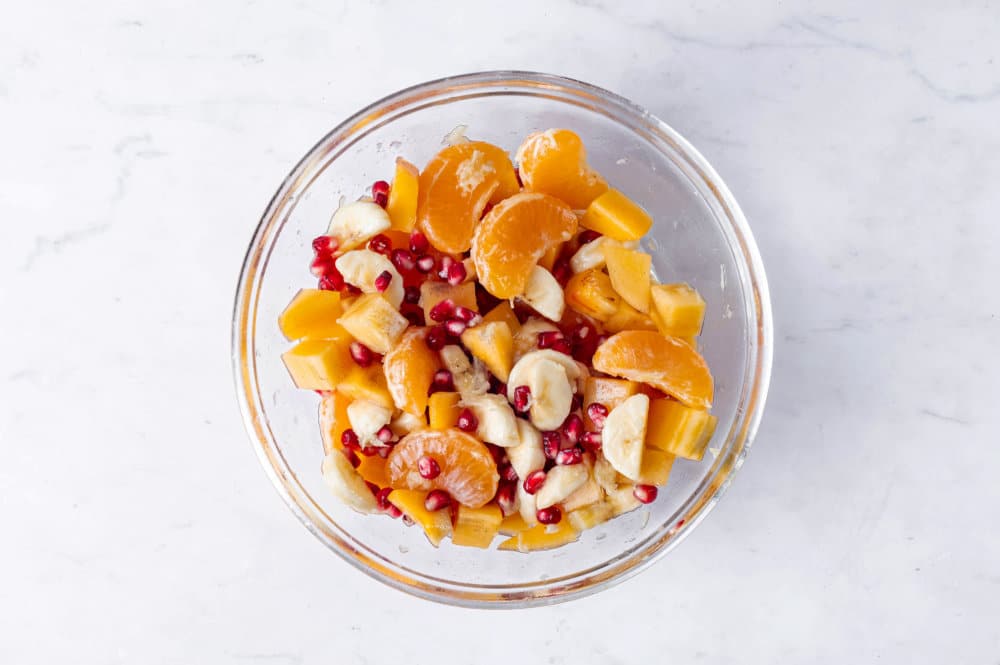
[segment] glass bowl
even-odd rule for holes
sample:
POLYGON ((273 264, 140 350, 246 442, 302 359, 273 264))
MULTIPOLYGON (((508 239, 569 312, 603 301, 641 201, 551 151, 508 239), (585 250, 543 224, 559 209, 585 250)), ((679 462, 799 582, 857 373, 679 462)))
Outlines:
POLYGON ((390 95, 355 114, 322 138, 291 171, 269 204, 255 232, 240 275, 233 317, 233 359, 237 392, 251 442, 276 489, 301 522, 331 550, 363 572, 391 586, 427 599, 471 607, 520 607, 553 603, 602 590, 643 570, 676 546, 711 510, 743 462, 760 419, 769 381, 772 341, 769 298, 762 263, 746 221, 731 193, 701 155, 684 138, 644 109, 603 89, 557 76, 513 71, 499 71, 463 75, 421 84, 390 95), (289 345, 277 329, 276 318, 299 288, 316 285, 308 270, 312 238, 324 232, 339 201, 361 197, 375 179, 390 179, 398 154, 419 165, 442 148, 442 138, 458 125, 467 125, 469 136, 501 145, 513 153, 526 134, 552 127, 570 127, 584 138, 589 161, 615 187, 642 204, 656 221, 644 242, 659 281, 687 281, 699 290, 708 304, 700 347, 716 378, 714 411, 720 422, 703 462, 678 460, 657 501, 582 534, 578 541, 553 551, 526 553, 456 547, 446 540, 437 550, 428 543, 419 527, 406 528, 400 521, 352 513, 324 487, 319 469, 323 455, 317 419, 318 395, 294 388, 279 356, 289 345))

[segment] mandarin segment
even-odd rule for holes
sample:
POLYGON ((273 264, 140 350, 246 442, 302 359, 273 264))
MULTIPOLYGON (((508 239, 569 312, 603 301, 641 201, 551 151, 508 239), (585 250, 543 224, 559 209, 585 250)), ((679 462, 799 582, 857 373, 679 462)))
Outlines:
POLYGON ((604 179, 587 164, 585 147, 579 136, 569 129, 550 129, 545 131, 529 135, 519 148, 516 155, 520 175, 526 189, 551 195, 564 201, 575 209, 584 210, 596 198, 609 189, 604 179))
POLYGON ((496 493, 499 477, 493 457, 484 443, 458 429, 441 430, 423 430, 411 433, 394 446, 388 458, 388 472, 390 483, 393 487, 420 490, 442 489, 448 492, 453 499, 464 505, 474 508, 480 508, 490 501, 496 493), (418 470, 418 460, 425 456, 432 457, 442 470, 433 480, 422 477, 418 470))
POLYGON ((341 440, 344 430, 351 428, 347 414, 347 407, 351 401, 350 397, 339 391, 331 391, 323 394, 319 407, 319 421, 324 452, 328 453, 341 447, 341 440))
POLYGON ((435 372, 441 368, 440 356, 426 345, 427 328, 419 327, 410 327, 404 332, 396 343, 384 356, 383 365, 387 386, 397 408, 417 416, 423 416, 427 406, 428 391, 431 386, 435 372))
POLYGON ((419 171, 416 166, 401 158, 397 158, 394 176, 389 193, 386 209, 391 221, 392 229, 408 233, 413 230, 416 220, 419 186, 419 171))

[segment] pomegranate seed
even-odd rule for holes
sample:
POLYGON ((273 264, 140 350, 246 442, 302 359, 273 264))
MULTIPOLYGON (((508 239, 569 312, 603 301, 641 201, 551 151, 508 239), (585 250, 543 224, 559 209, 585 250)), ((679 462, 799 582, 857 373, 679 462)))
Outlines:
POLYGON ((451 497, 446 491, 439 489, 435 489, 428 493, 425 499, 425 507, 428 511, 433 512, 446 508, 451 505, 451 497))
POLYGON ((529 387, 525 385, 514 387, 513 400, 514 409, 519 413, 526 413, 529 411, 531 404, 531 392, 529 387))
POLYGON ((581 449, 575 447, 561 450, 557 453, 555 460, 557 465, 574 465, 582 462, 582 453, 581 449))
POLYGON ((547 476, 546 471, 539 469, 528 474, 523 483, 523 490, 532 496, 543 486, 547 476))
POLYGON ((420 291, 418 287, 414 286, 406 286, 404 290, 404 302, 412 304, 418 303, 420 298, 420 291))
POLYGON ((384 425, 384 426, 380 428, 376 434, 376 437, 383 443, 389 443, 394 439, 394 434, 392 430, 388 425, 384 425))
POLYGON ((555 342, 564 338, 562 332, 558 331, 544 331, 537 334, 537 345, 539 349, 550 349, 555 342))
POLYGON ((594 428, 598 431, 602 430, 609 411, 605 405, 595 402, 587 406, 587 415, 593 424, 594 428))
POLYGON ((446 369, 441 369, 434 372, 432 385, 439 390, 444 391, 449 391, 454 389, 453 377, 451 372, 446 369))
POLYGON ((490 443, 485 443, 493 459, 496 466, 498 467, 506 462, 506 452, 504 448, 490 443))
POLYGON ((499 465, 498 471, 502 480, 512 482, 516 482, 518 479, 517 473, 509 462, 499 465))
POLYGON ((339 291, 343 289, 345 285, 342 275, 334 267, 334 272, 322 276, 319 280, 319 288, 322 290, 339 291))
POLYGON ((499 487, 496 496, 497 502, 504 516, 512 515, 516 509, 516 486, 514 483, 502 482, 499 487))
POLYGON ((374 359, 374 353, 366 346, 356 341, 350 343, 349 348, 350 354, 355 363, 362 367, 367 367, 371 365, 374 359))
POLYGON ((370 239, 368 243, 368 249, 377 253, 385 255, 389 255, 390 251, 392 247, 390 238, 384 234, 380 233, 370 239))
POLYGON ((336 269, 333 257, 329 255, 317 255, 310 264, 310 270, 315 277, 320 278, 331 273, 336 270, 336 269))
POLYGON ((458 337, 465 331, 468 326, 465 322, 456 318, 448 320, 444 324, 446 331, 447 329, 448 334, 454 337, 458 337))
POLYGON ((388 196, 390 188, 389 183, 383 180, 374 182, 371 188, 372 197, 377 204, 384 208, 388 201, 388 196))
POLYGON ((455 317, 464 322, 471 325, 479 316, 477 312, 465 306, 456 306, 454 312, 455 317))
POLYGON ((424 254, 417 258, 416 263, 417 270, 423 273, 429 273, 434 269, 435 261, 432 256, 424 254))
POLYGON ((546 458, 551 460, 555 460, 561 448, 561 443, 562 437, 558 431, 544 431, 540 434, 542 435, 543 451, 546 458))
POLYGON ((556 524, 562 520, 562 512, 558 506, 551 506, 547 508, 539 509, 536 513, 536 518, 539 523, 548 525, 549 524, 556 524))
POLYGON ((450 299, 446 298, 438 302, 430 309, 429 314, 430 319, 437 322, 442 322, 448 320, 455 312, 455 303, 450 299))
POLYGON ((411 251, 416 254, 423 254, 429 247, 429 243, 425 235, 417 230, 411 233, 409 241, 409 246, 411 251))
POLYGON ((421 327, 425 324, 424 316, 422 308, 415 304, 405 302, 401 304, 400 313, 413 325, 421 327))
POLYGON ((574 445, 578 443, 584 431, 584 425, 580 416, 572 412, 566 419, 562 426, 562 433, 569 442, 574 445))
POLYGON ((586 244, 591 242, 601 237, 601 234, 593 230, 588 229, 581 232, 578 237, 578 241, 580 245, 586 244))
POLYGON ((459 429, 466 432, 474 432, 478 427, 478 419, 471 409, 465 407, 460 413, 457 419, 456 424, 459 429))
POLYGON ((328 235, 321 235, 312 240, 312 247, 317 255, 328 255, 337 250, 339 244, 336 238, 328 235))
POLYGON ((506 397, 507 393, 507 385, 499 380, 496 376, 490 375, 489 379, 490 387, 488 392, 506 397))
POLYGON ((564 258, 559 258, 553 266, 552 274, 560 285, 565 286, 568 281, 572 276, 572 270, 569 261, 564 258))
POLYGON ((411 271, 415 269, 416 265, 416 259, 413 254, 413 253, 405 249, 394 249, 391 253, 391 261, 396 268, 402 271, 411 271))
POLYGON ((440 267, 437 274, 442 280, 447 280, 448 278, 450 268, 456 261, 450 256, 445 255, 441 257, 440 263, 440 267))
POLYGON ((392 274, 387 270, 385 270, 376 277, 374 284, 375 289, 379 292, 383 292, 387 290, 393 278, 392 274))
POLYGON ((376 498, 378 494, 381 491, 378 485, 369 481, 365 481, 367 486, 374 496, 375 494, 376 498))
POLYGON ((555 351, 563 353, 567 355, 572 355, 572 347, 568 339, 559 339, 552 343, 550 348, 555 351))
POLYGON ((358 468, 361 462, 354 450, 347 448, 340 450, 345 456, 354 468, 358 468))
POLYGON ((415 524, 414 520, 408 515, 404 514, 402 516, 402 521, 405 525, 409 526, 413 526, 415 524))
POLYGON ((375 456, 379 447, 372 445, 365 445, 361 450, 362 455, 368 457, 375 456))
POLYGON ((653 502, 657 498, 658 492, 658 488, 652 485, 639 484, 634 487, 633 494, 641 503, 646 504, 653 502))
POLYGON ((600 432, 586 432, 581 438, 581 445, 589 452, 595 453, 601 450, 602 444, 602 436, 600 432))
POLYGON ((576 411, 582 408, 583 395, 579 393, 575 393, 571 400, 571 411, 576 411))
POLYGON ((361 450, 359 438, 353 429, 345 429, 341 436, 341 442, 345 449, 359 451, 361 450))
POLYGON ((380 458, 385 459, 388 457, 392 449, 392 446, 389 445, 385 446, 377 446, 377 453, 380 458))
POLYGON ((390 506, 392 506, 388 499, 389 494, 394 490, 390 487, 385 487, 376 493, 376 503, 379 509, 383 511, 388 511, 390 506))
POLYGON ((467 272, 465 265, 461 262, 454 262, 448 267, 446 277, 448 283, 454 286, 460 285, 466 280, 467 272))
POLYGON ((394 505, 390 503, 386 511, 386 512, 391 518, 396 519, 404 515, 403 514, 402 511, 394 505))
POLYGON ((430 350, 439 351, 445 346, 447 339, 447 333, 442 326, 435 326, 429 330, 425 338, 425 342, 430 350))
POLYGON ((419 458, 417 464, 418 473, 424 478, 429 480, 437 477, 441 471, 439 464, 434 458, 425 455, 419 458))

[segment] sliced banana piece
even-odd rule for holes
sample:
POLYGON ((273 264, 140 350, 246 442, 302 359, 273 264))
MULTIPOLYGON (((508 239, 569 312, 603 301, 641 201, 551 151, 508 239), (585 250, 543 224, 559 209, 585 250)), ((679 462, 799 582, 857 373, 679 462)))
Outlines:
POLYGON ((573 395, 577 388, 577 381, 580 376, 580 369, 576 361, 565 354, 548 349, 528 352, 515 364, 510 373, 507 386, 509 399, 513 400, 515 387, 527 385, 531 392, 531 404, 529 415, 532 424, 540 430, 553 430, 558 428, 570 413, 573 395))
POLYGON ((602 431, 602 452, 609 463, 621 474, 634 481, 639 479, 648 415, 649 397, 644 394, 636 394, 626 399, 609 413, 602 431))
POLYGON ((538 334, 542 332, 553 331, 559 331, 558 327, 549 321, 535 317, 531 317, 524 322, 520 329, 514 337, 514 361, 517 362, 521 357, 530 352, 537 349, 538 334))
POLYGON ((427 424, 425 419, 405 411, 401 411, 390 421, 390 427, 396 437, 401 438, 411 432, 427 428, 427 424))
POLYGON ((404 294, 404 286, 402 277, 388 258, 381 254, 367 249, 347 251, 336 260, 335 264, 346 282, 355 286, 365 293, 375 293, 379 292, 375 285, 376 279, 384 272, 388 271, 391 277, 388 287, 384 292, 384 297, 397 309, 401 306, 404 294))
POLYGON ((323 480, 336 496, 354 510, 364 513, 373 513, 378 512, 378 507, 375 499, 364 480, 347 459, 339 450, 333 450, 325 456, 321 467, 323 480))
POLYGON ((617 489, 619 482, 619 474, 603 455, 599 454, 594 464, 593 475, 598 484, 605 492, 610 493, 617 489))
POLYGON ((520 479, 524 479, 533 471, 544 468, 546 459, 543 451, 541 433, 529 422, 522 419, 517 419, 519 444, 510 448, 506 451, 511 464, 520 479))
POLYGON ((531 271, 523 294, 521 298, 537 312, 550 320, 558 321, 562 318, 565 308, 565 300, 563 290, 556 278, 547 270, 541 266, 535 265, 531 271))
POLYGON ((469 408, 475 415, 478 421, 476 434, 482 440, 488 443, 507 448, 519 446, 520 440, 518 423, 521 422, 515 415, 507 400, 502 395, 487 394, 464 396, 459 405, 469 408))
POLYGON ((357 201, 340 206, 333 214, 327 234, 337 238, 340 244, 340 250, 346 250, 353 249, 379 233, 390 228, 392 222, 385 210, 377 204, 371 201, 357 201))
POLYGON ((619 245, 632 250, 638 246, 638 241, 619 241, 603 236, 583 245, 570 259, 570 267, 574 273, 579 273, 587 270, 601 267, 606 264, 604 253, 604 248, 612 244, 619 245))
POLYGON ((518 482, 516 488, 517 506, 521 516, 525 523, 532 527, 537 524, 537 519, 536 515, 537 511, 536 500, 535 496, 526 492, 523 487, 523 483, 518 482))
POLYGON ((439 353, 443 364, 451 373, 456 390, 465 398, 486 393, 490 387, 485 368, 481 363, 471 363, 462 348, 456 345, 446 345, 439 353))
POLYGON ((381 428, 391 422, 392 411, 382 405, 363 399, 359 399, 350 403, 346 409, 351 428, 357 435, 362 446, 369 445, 383 445, 376 435, 381 428))
POLYGON ((546 508, 562 501, 572 494, 585 483, 589 477, 587 467, 581 464, 566 466, 555 466, 547 474, 544 484, 534 495, 537 509, 546 508))

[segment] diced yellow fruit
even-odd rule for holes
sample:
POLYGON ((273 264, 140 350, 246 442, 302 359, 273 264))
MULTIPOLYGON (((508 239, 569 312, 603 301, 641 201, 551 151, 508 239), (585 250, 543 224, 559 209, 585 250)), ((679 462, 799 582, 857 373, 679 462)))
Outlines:
POLYGON ((361 475, 364 480, 373 483, 381 488, 389 486, 386 460, 378 455, 365 456, 359 454, 360 464, 357 468, 357 472, 361 475))
POLYGON ((569 281, 565 289, 565 301, 575 311, 603 322, 611 318, 617 312, 620 297, 613 287, 609 276, 597 269, 591 269, 574 275, 569 281))
POLYGON ((639 392, 640 386, 637 382, 614 378, 589 376, 585 381, 584 388, 584 413, 585 429, 594 430, 593 424, 586 412, 586 407, 595 402, 604 405, 609 412, 629 397, 639 392))
POLYGON ((324 452, 329 453, 334 450, 341 448, 341 440, 343 432, 351 427, 347 413, 347 407, 351 401, 349 397, 340 391, 334 391, 324 394, 319 407, 319 418, 324 452))
POLYGON ((415 224, 418 196, 419 171, 416 166, 401 158, 397 158, 394 177, 390 189, 386 209, 392 224, 391 228, 409 233, 413 230, 415 224))
POLYGON ((424 506, 427 491, 395 489, 388 496, 388 501, 398 508, 406 515, 423 528, 428 538, 433 545, 438 546, 442 539, 453 531, 450 515, 450 510, 446 509, 430 512, 424 506))
POLYGON ((339 383, 356 365, 350 356, 349 343, 345 340, 305 340, 297 344, 291 349, 282 354, 283 361, 297 387, 304 389, 333 391, 339 383))
POLYGON ((479 325, 465 330, 461 336, 461 341, 469 351, 485 365, 488 370, 502 382, 507 382, 513 363, 513 336, 509 326, 504 322, 485 322, 479 325))
POLYGON ((601 500, 603 496, 602 490, 593 477, 589 477, 587 481, 560 503, 564 512, 568 512, 576 510, 595 503, 601 500))
POLYGON ((499 533, 508 536, 515 536, 519 533, 532 527, 525 520, 518 511, 504 518, 499 527, 499 533))
POLYGON ((394 409, 394 403, 388 389, 386 381, 381 365, 375 364, 363 369, 355 364, 337 385, 337 390, 343 393, 352 400, 368 400, 390 409, 394 409))
POLYGON ((567 518, 572 526, 579 531, 583 531, 599 525, 605 522, 611 518, 613 514, 613 509, 611 505, 605 501, 599 501, 585 507, 574 510, 568 513, 567 518))
POLYGON ((652 224, 652 220, 648 213, 618 190, 610 189, 590 203, 580 223, 584 227, 620 241, 637 240, 648 232, 652 224))
POLYGON ((364 294, 337 320, 353 337, 376 353, 385 354, 397 340, 409 323, 380 293, 364 294))
POLYGON ((539 259, 537 263, 542 267, 551 272, 552 269, 561 252, 563 247, 563 243, 557 243, 548 249, 539 259))
POLYGON ((452 542, 457 545, 484 548, 489 547, 497 533, 503 519, 502 511, 496 504, 488 504, 480 508, 470 508, 460 504, 457 511, 457 517, 452 538, 452 542))
POLYGON ((605 330, 612 333, 627 330, 644 330, 657 331, 658 327, 653 320, 650 315, 641 313, 622 299, 619 303, 619 307, 615 314, 604 323, 605 330))
POLYGON ((634 485, 630 483, 620 483, 617 489, 607 493, 607 501, 612 509, 612 518, 631 511, 642 505, 634 495, 634 485))
POLYGON ((646 447, 643 451, 638 483, 659 486, 666 484, 675 458, 673 455, 651 447, 646 447))
POLYGON ((603 250, 610 279, 613 287, 623 300, 640 312, 649 313, 650 303, 651 269, 651 256, 641 251, 629 249, 617 243, 604 243, 603 250))
POLYGON ((677 456, 697 461, 702 460, 706 448, 713 435, 718 419, 705 411, 690 408, 675 400, 662 398, 651 400, 649 408, 647 430, 645 443, 647 447, 652 447, 677 456))
POLYGON ((428 406, 429 424, 431 429, 440 430, 456 427, 458 417, 461 411, 457 404, 461 398, 460 394, 456 392, 436 392, 428 397, 428 406))
POLYGON ((486 323, 499 322, 506 322, 514 336, 520 331, 521 325, 509 301, 504 300, 484 315, 483 320, 486 323))
POLYGON ((685 283, 653 285, 651 289, 653 319, 662 334, 685 338, 698 335, 701 331, 706 306, 705 302, 697 291, 685 283))
POLYGON ((279 317, 279 327, 286 338, 290 340, 305 339, 340 339, 348 334, 336 321, 343 311, 339 292, 314 289, 301 289, 294 297, 279 317))
POLYGON ((523 553, 527 552, 544 550, 556 548, 577 540, 579 535, 576 529, 570 524, 568 520, 564 519, 554 526, 553 531, 549 534, 547 525, 539 524, 516 535, 500 543, 497 549, 504 550, 515 550, 523 553))
POLYGON ((420 287, 420 297, 419 304, 423 308, 426 321, 430 325, 434 324, 430 317, 430 310, 441 301, 450 298, 456 306, 463 306, 478 312, 474 283, 468 282, 458 285, 452 285, 446 282, 425 281, 420 287))

